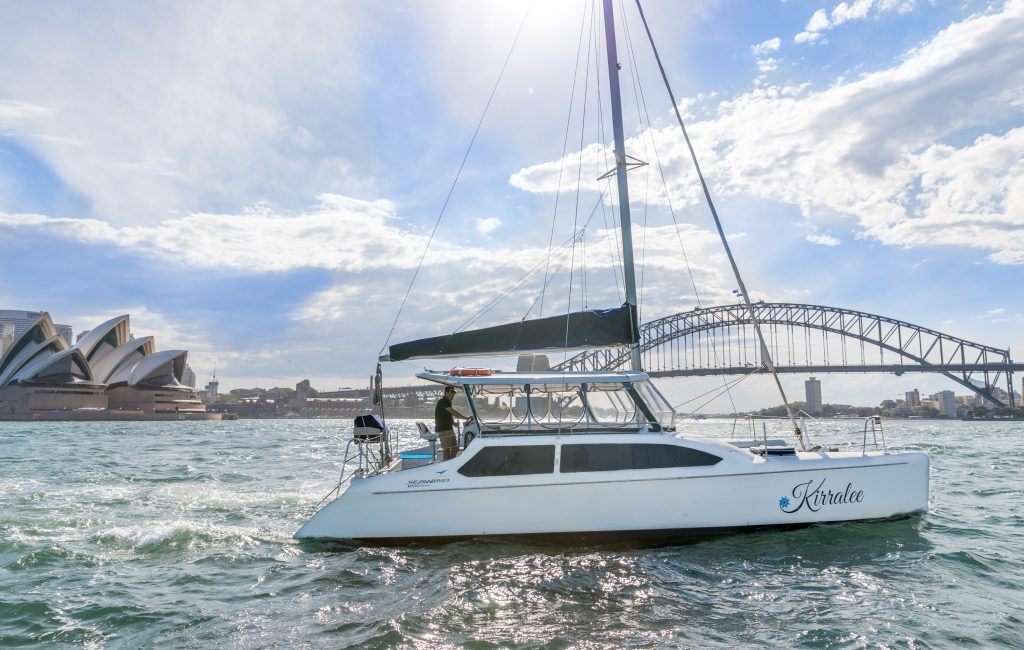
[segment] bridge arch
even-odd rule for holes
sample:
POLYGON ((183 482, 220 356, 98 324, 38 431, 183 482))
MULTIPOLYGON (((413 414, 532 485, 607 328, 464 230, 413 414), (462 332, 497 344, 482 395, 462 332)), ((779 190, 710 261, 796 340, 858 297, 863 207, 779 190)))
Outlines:
MULTIPOLYGON (((1013 402, 1012 379, 1014 370, 1024 370, 1024 364, 1013 364, 1009 351, 981 344, 889 317, 844 308, 794 303, 770 303, 761 301, 753 305, 755 318, 765 333, 770 351, 779 372, 797 373, 862 372, 931 372, 941 374, 998 406, 1006 405, 994 392, 994 379, 1005 376, 1011 406, 1013 402), (783 357, 793 358, 793 329, 821 332, 824 365, 784 363, 783 357), (848 363, 845 345, 851 340, 860 347, 860 363, 848 363), (842 364, 829 363, 829 345, 843 349, 842 364), (879 363, 866 363, 865 345, 879 354, 879 363), (885 362, 885 353, 895 357, 898 363, 885 362), (777 331, 782 328, 788 340, 781 341, 777 331)), ((710 353, 690 368, 690 358, 684 367, 661 366, 650 373, 655 376, 685 376, 746 374, 762 365, 761 355, 754 345, 753 354, 728 355, 742 359, 742 363, 723 363, 717 352, 719 346, 725 351, 730 334, 749 327, 751 331, 743 337, 753 340, 752 319, 745 304, 735 304, 690 310, 644 323, 640 329, 640 347, 648 368, 656 355, 680 341, 698 341, 695 351, 700 353, 700 339, 707 332, 710 353)), ((598 370, 624 367, 629 362, 629 351, 624 349, 589 350, 572 357, 555 367, 567 370, 598 370)))

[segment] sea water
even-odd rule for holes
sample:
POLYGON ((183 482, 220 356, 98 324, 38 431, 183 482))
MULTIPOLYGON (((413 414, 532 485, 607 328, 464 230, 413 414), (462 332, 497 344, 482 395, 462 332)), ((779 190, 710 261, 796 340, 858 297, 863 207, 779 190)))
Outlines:
MULTIPOLYGON (((885 435, 889 448, 925 449, 932 457, 930 512, 900 521, 817 526, 792 531, 737 534, 684 545, 646 549, 564 548, 481 539, 431 547, 349 549, 294 541, 291 536, 337 483, 340 458, 351 424, 323 419, 220 422, 82 423, 0 423, 0 646, 121 648, 422 647, 466 646, 474 648, 733 647, 1024 647, 1024 422, 887 421, 885 435)), ((817 423, 810 434, 830 446, 863 441, 860 421, 817 423)), ((695 434, 724 436, 747 433, 730 421, 683 422, 695 434)), ((413 438, 413 422, 393 423, 403 438, 413 438)))

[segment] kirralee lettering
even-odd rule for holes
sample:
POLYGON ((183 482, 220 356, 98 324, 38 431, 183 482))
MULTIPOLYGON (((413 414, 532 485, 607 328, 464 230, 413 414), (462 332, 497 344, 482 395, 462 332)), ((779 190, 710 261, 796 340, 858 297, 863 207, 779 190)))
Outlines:
POLYGON ((863 502, 864 496, 863 490, 855 489, 850 482, 841 490, 825 489, 826 478, 822 478, 819 482, 814 479, 798 484, 792 489, 791 496, 784 496, 779 499, 779 508, 787 513, 796 513, 805 507, 812 512, 817 512, 824 506, 844 505, 863 502))

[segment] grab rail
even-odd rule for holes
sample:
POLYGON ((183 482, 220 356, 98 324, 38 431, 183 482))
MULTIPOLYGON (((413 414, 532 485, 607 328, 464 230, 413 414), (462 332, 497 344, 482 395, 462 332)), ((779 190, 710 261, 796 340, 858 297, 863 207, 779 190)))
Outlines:
POLYGON ((884 436, 884 430, 882 426, 882 418, 879 416, 870 416, 865 418, 864 425, 862 447, 862 456, 866 456, 867 435, 869 422, 870 422, 874 448, 878 449, 878 436, 881 435, 882 441, 882 446, 883 454, 888 454, 884 436))

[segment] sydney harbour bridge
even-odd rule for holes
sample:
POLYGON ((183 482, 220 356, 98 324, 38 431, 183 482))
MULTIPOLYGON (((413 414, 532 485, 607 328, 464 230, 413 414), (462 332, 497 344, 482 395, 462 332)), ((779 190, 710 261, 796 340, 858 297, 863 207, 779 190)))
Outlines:
MULTIPOLYGON (((996 406, 1014 406, 1013 372, 1024 370, 1024 364, 1012 362, 1009 350, 981 344, 893 318, 842 308, 808 304, 759 302, 753 304, 754 317, 759 324, 778 373, 813 374, 842 373, 936 373, 944 376, 996 406), (1002 383, 1006 392, 995 389, 1002 383)), ((754 374, 767 372, 748 308, 743 303, 695 309, 643 323, 639 334, 644 369, 653 377, 671 377, 754 374)), ((626 368, 630 357, 627 349, 608 348, 582 352, 553 367, 560 370, 592 370, 626 368)), ((385 388, 386 400, 429 400, 438 390, 433 385, 385 388)))

